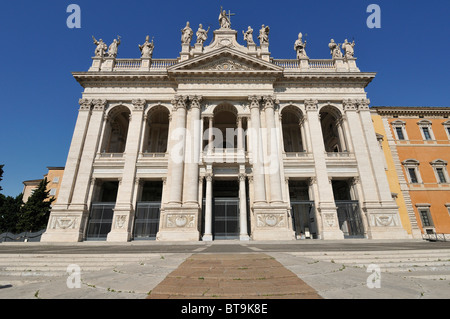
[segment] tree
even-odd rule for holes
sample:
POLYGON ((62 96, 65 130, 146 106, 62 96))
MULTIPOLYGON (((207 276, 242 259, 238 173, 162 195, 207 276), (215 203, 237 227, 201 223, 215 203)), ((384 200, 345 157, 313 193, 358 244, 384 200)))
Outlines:
POLYGON ((47 191, 47 184, 49 183, 45 177, 40 183, 38 187, 34 190, 33 194, 29 197, 27 201, 22 207, 19 219, 17 225, 17 231, 22 232, 26 231, 33 232, 41 230, 46 228, 48 221, 50 213, 51 205, 55 198, 53 197, 49 197, 49 191, 47 191))
POLYGON ((24 194, 20 194, 16 197, 8 196, 7 197, 0 193, 0 233, 5 232, 9 232, 16 233, 17 229, 17 224, 19 220, 21 209, 23 203, 22 199, 24 194))
MULTIPOLYGON (((0 165, 0 181, 2 181, 3 172, 5 172, 3 170, 4 164, 2 165, 0 165)), ((1 184, 0 186, 0 192, 2 189, 1 184)))

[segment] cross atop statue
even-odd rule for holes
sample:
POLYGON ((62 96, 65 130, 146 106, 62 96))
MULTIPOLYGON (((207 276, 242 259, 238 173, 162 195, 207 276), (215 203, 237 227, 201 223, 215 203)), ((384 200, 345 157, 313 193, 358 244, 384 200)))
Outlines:
POLYGON ((218 17, 220 26, 222 28, 230 29, 231 27, 231 16, 234 16, 235 14, 236 13, 231 13, 230 9, 227 14, 226 10, 223 10, 223 7, 221 6, 219 18, 218 17))
POLYGON ((229 20, 231 23, 231 16, 235 16, 236 14, 235 13, 231 13, 230 9, 227 14, 229 20))

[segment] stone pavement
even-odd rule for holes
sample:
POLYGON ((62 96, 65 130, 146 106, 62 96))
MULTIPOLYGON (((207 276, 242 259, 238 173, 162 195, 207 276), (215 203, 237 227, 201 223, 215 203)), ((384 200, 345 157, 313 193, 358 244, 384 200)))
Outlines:
POLYGON ((276 298, 289 299, 321 299, 320 295, 292 272, 287 269, 272 257, 266 254, 255 253, 253 254, 199 254, 191 256, 150 292, 149 299, 225 299, 272 299, 276 298))
POLYGON ((178 298, 195 299, 293 299, 297 298, 352 299, 393 299, 450 298, 450 243, 438 243, 434 244, 410 241, 400 242, 391 241, 297 242, 270 243, 254 242, 232 242, 203 243, 128 243, 116 246, 88 243, 43 245, 39 243, 18 244, 0 244, 0 299, 174 299, 178 298), (69 287, 68 282, 73 273, 67 272, 68 265, 78 265, 81 271, 79 287, 69 287), (368 287, 368 277, 378 279, 379 287, 368 287), (379 272, 368 271, 370 265, 379 266, 379 272))

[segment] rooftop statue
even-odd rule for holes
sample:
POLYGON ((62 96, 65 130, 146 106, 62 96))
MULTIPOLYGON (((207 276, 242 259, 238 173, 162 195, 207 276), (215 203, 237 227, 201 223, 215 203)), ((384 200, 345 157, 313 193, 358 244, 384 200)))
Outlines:
POLYGON ((249 26, 248 25, 248 30, 246 32, 242 31, 242 32, 244 36, 244 40, 245 42, 246 40, 247 44, 252 44, 254 43, 253 36, 253 29, 249 26))
POLYGON ((121 42, 120 39, 121 38, 119 35, 117 39, 114 39, 113 43, 109 46, 107 54, 110 57, 117 57, 118 50, 118 46, 119 46, 121 42))
POLYGON ((263 24, 259 32, 259 34, 258 39, 260 40, 260 44, 267 43, 267 44, 269 43, 269 39, 268 37, 270 29, 269 26, 266 26, 263 24))
POLYGON ((190 44, 191 40, 192 40, 193 32, 191 28, 190 27, 189 20, 186 24, 186 26, 181 30, 182 34, 181 40, 182 44, 190 44))
POLYGON ((330 55, 331 53, 332 58, 341 58, 343 57, 342 53, 340 49, 340 44, 335 43, 334 39, 331 39, 331 40, 328 46, 329 46, 330 50, 330 55))
POLYGON ((302 58, 307 58, 307 55, 305 49, 307 41, 304 41, 303 43, 302 37, 302 33, 299 33, 298 38, 295 42, 294 47, 294 49, 297 53, 297 59, 302 58))
POLYGON ((354 56, 354 51, 355 41, 354 41, 351 43, 350 44, 346 38, 342 46, 345 52, 345 57, 348 58, 353 58, 354 56))
POLYGON ((96 44, 95 55, 97 57, 102 57, 104 56, 107 49, 107 45, 104 43, 102 39, 101 39, 98 41, 96 40, 94 36, 92 36, 95 46, 96 44))
POLYGON ((141 57, 144 58, 152 58, 152 55, 154 47, 153 39, 153 37, 151 42, 149 42, 149 37, 147 34, 146 38, 146 42, 141 45, 139 45, 139 48, 141 52, 141 57))
POLYGON ((231 28, 231 24, 230 17, 231 14, 227 15, 226 11, 221 7, 219 16, 218 18, 221 29, 222 28, 230 29, 231 28))
POLYGON ((203 29, 202 24, 199 24, 199 27, 196 34, 197 38, 197 43, 203 44, 206 40, 207 38, 207 34, 209 31, 210 27, 206 30, 203 29))

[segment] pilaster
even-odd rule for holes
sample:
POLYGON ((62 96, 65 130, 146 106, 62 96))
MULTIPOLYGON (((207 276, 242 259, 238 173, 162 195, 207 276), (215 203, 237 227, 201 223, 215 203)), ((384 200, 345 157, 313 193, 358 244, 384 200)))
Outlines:
MULTIPOLYGON (((170 124, 170 132, 168 150, 169 154, 167 184, 167 189, 170 190, 168 197, 168 202, 163 204, 161 211, 160 224, 160 230, 157 234, 157 240, 166 241, 197 241, 201 237, 198 229, 199 207, 197 200, 198 192, 192 199, 194 205, 183 205, 183 185, 185 166, 185 161, 186 133, 187 107, 188 96, 176 95, 172 101, 173 107, 173 117, 170 124)), ((196 179, 191 181, 188 187, 198 187, 198 170, 196 179)), ((188 175, 197 173, 189 168, 188 175)), ((188 199, 191 195, 189 192, 188 199)))
POLYGON ((75 242, 83 240, 84 226, 89 213, 89 209, 87 199, 91 180, 92 168, 99 142, 100 130, 102 126, 103 116, 106 105, 106 100, 91 100, 81 99, 79 117, 77 121, 65 172, 65 177, 60 192, 58 204, 54 206, 51 213, 46 233, 41 237, 41 242, 75 242))
POLYGON ((118 241, 125 242, 131 239, 132 230, 131 227, 134 216, 134 210, 133 195, 137 190, 135 189, 136 163, 139 151, 143 124, 143 117, 146 101, 141 99, 131 101, 133 105, 131 114, 124 155, 125 161, 122 178, 118 191, 111 230, 107 237, 107 241, 118 241))
POLYGON ((321 238, 326 240, 329 239, 343 239, 344 237, 343 232, 340 230, 338 221, 337 212, 332 189, 327 172, 327 167, 325 157, 325 149, 323 141, 323 135, 319 118, 318 109, 318 100, 305 100, 305 107, 309 133, 311 140, 312 152, 314 157, 315 173, 317 188, 317 193, 318 201, 316 201, 317 209, 318 212, 322 221, 321 230, 322 228, 321 238))

